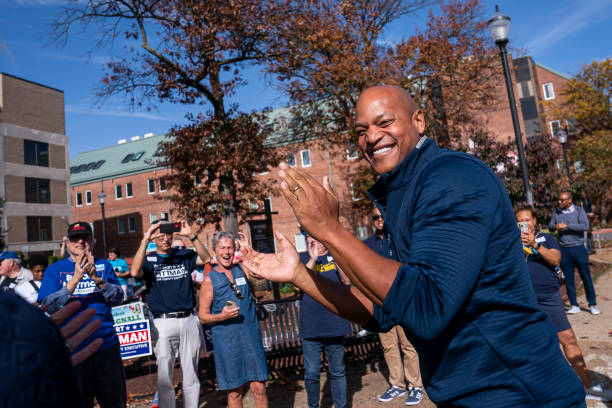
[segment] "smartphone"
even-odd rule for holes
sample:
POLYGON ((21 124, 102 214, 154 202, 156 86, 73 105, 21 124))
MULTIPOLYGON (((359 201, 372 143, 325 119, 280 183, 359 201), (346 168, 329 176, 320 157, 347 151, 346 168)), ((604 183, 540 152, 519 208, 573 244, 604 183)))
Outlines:
POLYGON ((518 222, 517 224, 521 232, 528 232, 529 230, 529 226, 528 222, 522 221, 524 222, 518 222))
POLYGON ((174 222, 176 223, 165 223, 160 225, 159 230, 160 233, 166 233, 171 234, 169 233, 179 232, 181 228, 180 229, 181 226, 179 222, 174 222))

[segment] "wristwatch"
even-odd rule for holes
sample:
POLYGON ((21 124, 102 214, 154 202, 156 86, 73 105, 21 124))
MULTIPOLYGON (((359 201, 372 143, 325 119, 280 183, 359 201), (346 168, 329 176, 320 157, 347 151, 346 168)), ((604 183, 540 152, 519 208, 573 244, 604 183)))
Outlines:
POLYGON ((193 242, 198 238, 197 234, 193 234, 195 235, 193 237, 189 237, 190 241, 193 242))
POLYGON ((537 250, 539 250, 541 246, 542 245, 538 242, 537 242, 535 247, 533 247, 537 250))

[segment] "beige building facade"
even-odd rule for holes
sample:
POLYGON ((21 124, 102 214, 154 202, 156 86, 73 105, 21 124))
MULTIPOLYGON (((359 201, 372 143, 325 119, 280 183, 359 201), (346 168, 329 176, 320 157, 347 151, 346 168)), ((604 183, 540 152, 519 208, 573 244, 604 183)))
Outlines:
POLYGON ((1 223, 1 230, 7 250, 19 251, 29 255, 39 253, 50 255, 59 251, 61 240, 71 219, 69 184, 70 180, 68 138, 65 132, 64 93, 58 90, 4 73, 0 73, 0 196, 5 200, 1 223))

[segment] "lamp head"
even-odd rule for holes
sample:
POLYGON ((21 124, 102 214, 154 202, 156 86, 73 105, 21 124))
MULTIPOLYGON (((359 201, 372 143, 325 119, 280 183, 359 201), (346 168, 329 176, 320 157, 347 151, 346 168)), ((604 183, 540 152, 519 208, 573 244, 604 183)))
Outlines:
POLYGON ((565 144, 567 142, 568 136, 566 132, 562 129, 559 129, 556 134, 556 135, 558 139, 561 144, 565 144))
POLYGON ((511 20, 509 16, 503 14, 499 11, 499 7, 500 6, 496 5, 496 11, 494 15, 490 18, 487 24, 488 29, 496 44, 507 43, 509 38, 510 28, 511 24, 511 20))
POLYGON ((98 194, 99 203, 102 205, 104 205, 106 199, 106 195, 103 191, 98 194))

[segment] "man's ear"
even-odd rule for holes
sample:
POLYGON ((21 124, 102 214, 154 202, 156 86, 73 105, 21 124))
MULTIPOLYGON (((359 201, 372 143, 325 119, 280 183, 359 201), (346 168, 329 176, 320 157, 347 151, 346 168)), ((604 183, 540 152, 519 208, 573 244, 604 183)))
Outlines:
POLYGON ((425 131, 425 117, 423 111, 419 109, 418 109, 413 112, 412 117, 412 123, 415 129, 417 130, 418 134, 423 134, 425 131))

